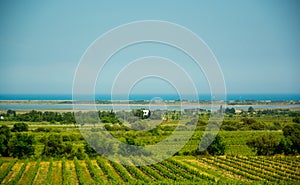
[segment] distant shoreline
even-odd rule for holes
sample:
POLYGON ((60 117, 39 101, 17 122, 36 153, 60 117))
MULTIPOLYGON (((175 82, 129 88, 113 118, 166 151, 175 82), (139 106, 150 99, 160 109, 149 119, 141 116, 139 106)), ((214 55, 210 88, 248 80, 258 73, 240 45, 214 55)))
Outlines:
MULTIPOLYGON (((221 104, 217 101, 212 103, 211 101, 174 101, 170 100, 158 102, 150 101, 136 101, 117 100, 113 101, 96 101, 96 105, 94 102, 81 101, 76 104, 77 108, 82 108, 82 110, 92 110, 93 107, 95 107, 99 110, 128 110, 128 104, 131 109, 147 108, 158 109, 162 109, 167 108, 168 110, 172 110, 191 109, 196 108, 210 110, 215 110, 219 109, 221 104)), ((3 111, 10 109, 15 110, 19 112, 34 110, 45 111, 59 111, 64 112, 69 111, 73 111, 73 105, 71 100, 0 100, 0 110, 3 111)), ((247 110, 251 105, 255 110, 272 109, 285 109, 300 110, 300 101, 257 101, 254 100, 250 101, 226 101, 225 106, 229 108, 234 108, 238 110, 247 110)))
MULTIPOLYGON (((106 101, 102 102, 92 101, 89 102, 85 101, 75 101, 74 105, 79 106, 95 106, 99 107, 112 106, 129 106, 127 105, 134 106, 171 106, 169 107, 176 106, 205 106, 203 107, 212 106, 217 106, 223 104, 230 107, 235 106, 243 107, 250 106, 300 106, 300 101, 269 101, 271 102, 263 101, 245 101, 247 102, 241 101, 226 101, 224 104, 219 101, 198 101, 200 102, 194 101, 159 101, 161 102, 146 101, 142 102, 138 101, 134 101, 118 100, 116 101, 106 101)), ((0 106, 19 105, 43 105, 48 106, 46 105, 51 105, 59 107, 68 106, 74 106, 72 101, 68 100, 0 100, 0 106)))
POLYGON ((278 100, 274 101, 268 100, 246 100, 242 101, 238 100, 229 100, 224 102, 217 100, 212 101, 208 100, 191 101, 185 100, 180 101, 178 100, 151 101, 149 100, 100 100, 90 101, 82 100, 78 101, 66 100, 0 100, 0 105, 4 105, 7 104, 11 105, 28 104, 28 105, 33 104, 39 104, 48 105, 46 104, 55 105, 72 105, 73 103, 77 105, 88 106, 94 105, 101 106, 114 105, 118 106, 122 106, 130 104, 131 105, 142 106, 151 104, 152 105, 158 105, 165 104, 169 106, 191 105, 195 105, 208 106, 216 104, 225 104, 234 106, 235 105, 244 106, 242 105, 248 106, 271 105, 300 105, 300 100, 278 100))

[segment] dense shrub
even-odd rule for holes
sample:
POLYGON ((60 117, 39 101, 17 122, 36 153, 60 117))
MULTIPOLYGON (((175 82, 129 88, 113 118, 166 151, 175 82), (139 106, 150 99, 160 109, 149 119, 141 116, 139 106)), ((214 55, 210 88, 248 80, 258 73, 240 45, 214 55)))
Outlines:
POLYGON ((296 123, 300 123, 300 117, 298 116, 299 117, 295 117, 292 121, 296 123))
POLYGON ((11 132, 8 126, 2 125, 0 128, 0 155, 3 156, 9 156, 8 149, 8 143, 11 137, 11 132))
POLYGON ((34 143, 34 137, 31 135, 18 133, 9 141, 8 145, 9 149, 10 156, 11 155, 14 157, 23 158, 28 157, 34 154, 35 149, 33 145, 34 143))
POLYGON ((266 126, 265 125, 264 123, 260 122, 256 122, 252 123, 249 127, 250 129, 255 130, 264 130, 266 126))
POLYGON ((268 133, 249 139, 246 144, 258 155, 272 155, 276 153, 280 138, 279 138, 272 134, 268 133))
POLYGON ((294 153, 296 153, 300 154, 300 124, 295 124, 291 125, 288 125, 283 128, 283 133, 285 137, 291 141, 292 145, 292 151, 293 149, 294 153))
POLYGON ((222 127, 221 128, 222 130, 231 131, 235 131, 239 129, 240 125, 240 123, 235 121, 223 121, 222 127))
POLYGON ((231 107, 233 108, 226 108, 225 111, 226 114, 235 114, 235 108, 231 107))
POLYGON ((226 146, 222 138, 219 134, 215 136, 212 134, 205 134, 202 139, 200 145, 199 149, 201 153, 202 151, 204 154, 206 150, 210 155, 223 155, 225 154, 225 150, 226 146))
POLYGON ((98 155, 98 154, 86 141, 84 144, 84 150, 87 155, 91 157, 94 157, 98 155))
MULTIPOLYGON (((64 157, 68 159, 71 159, 75 157, 75 156, 79 159, 83 159, 84 155, 84 151, 82 147, 77 146, 69 142, 63 142, 63 136, 56 134, 52 134, 47 137, 43 138, 43 141, 45 145, 44 148, 42 155, 46 156, 47 157, 57 157, 61 158, 64 157)), ((69 139, 71 138, 67 135, 64 135, 68 137, 65 137, 69 139)))
POLYGON ((242 118, 241 120, 244 124, 249 125, 250 125, 256 122, 256 120, 252 118, 244 117, 246 118, 242 118))
POLYGON ((52 128, 40 127, 37 128, 33 131, 36 132, 48 132, 52 131, 52 128))
POLYGON ((61 136, 63 137, 62 138, 63 142, 69 141, 73 141, 71 142, 76 141, 79 139, 76 137, 78 135, 74 134, 65 134, 61 136))
POLYGON ((10 130, 13 132, 21 132, 28 131, 28 124, 24 123, 17 123, 15 124, 14 124, 12 129, 10 130))
POLYGON ((282 137, 277 147, 276 148, 276 153, 279 154, 286 154, 284 155, 294 154, 295 152, 295 150, 293 148, 293 144, 291 140, 287 138, 284 137, 283 139, 282 137))
POLYGON ((68 145, 62 142, 62 138, 61 135, 56 134, 52 134, 45 138, 44 144, 45 144, 43 152, 43 155, 50 157, 58 157, 64 154, 68 149, 68 145))
POLYGON ((233 125, 222 125, 221 129, 227 131, 235 131, 239 129, 235 126, 233 125))

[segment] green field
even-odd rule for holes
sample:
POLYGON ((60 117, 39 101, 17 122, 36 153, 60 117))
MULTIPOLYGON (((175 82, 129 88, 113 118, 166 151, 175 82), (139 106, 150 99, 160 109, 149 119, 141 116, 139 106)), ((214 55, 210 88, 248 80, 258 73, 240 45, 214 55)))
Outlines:
MULTIPOLYGON (((152 160, 141 155, 128 159, 130 161, 111 161, 86 149, 87 144, 79 129, 80 125, 75 125, 71 114, 63 114, 64 118, 56 113, 54 118, 48 117, 55 114, 47 113, 46 118, 42 117, 43 113, 37 112, 32 112, 14 116, 0 122, 1 127, 11 130, 11 141, 19 135, 26 135, 34 138, 32 145, 35 151, 28 156, 16 158, 11 157, 0 157, 0 183, 12 185, 17 184, 267 184, 300 184, 300 157, 297 152, 291 155, 286 155, 279 153, 268 156, 260 156, 246 144, 250 139, 258 137, 265 137, 266 134, 278 139, 285 137, 283 131, 286 126, 293 125, 299 120, 300 112, 280 111, 275 114, 271 111, 254 114, 226 114, 219 135, 226 146, 224 154, 219 156, 206 153, 196 153, 208 122, 210 112, 201 114, 191 137, 188 141, 177 153, 160 163, 145 166, 123 165, 125 164, 141 164, 152 160), (61 146, 64 150, 60 153, 58 147, 45 154, 46 143, 53 136, 59 139, 54 142, 62 142, 56 146, 61 146), (15 125, 22 122, 29 126, 26 131, 14 131, 15 125), (52 156, 51 151, 58 154, 52 156), (55 119, 61 119, 60 123, 55 119), (32 121, 22 121, 24 119, 32 121), (51 120, 42 120, 47 118, 51 120)), ((175 119, 170 119, 166 121, 152 120, 140 123, 134 126, 153 125, 158 125, 149 131, 128 129, 122 123, 113 123, 109 121, 116 121, 115 116, 112 112, 102 112, 103 120, 108 120, 104 126, 116 139, 126 143, 131 142, 135 145, 150 145, 155 144, 169 137, 176 127, 180 127, 179 134, 186 135, 189 130, 192 119, 187 119, 180 123, 175 119)), ((87 124, 83 126, 91 133, 101 133, 104 129, 96 124, 87 124)), ((14 151, 10 140, 8 146, 10 151, 14 151)), ((169 118, 178 113, 174 111, 170 113, 169 118)), ((168 145, 166 151, 170 147, 175 145, 168 145)), ((179 140, 173 140, 174 144, 179 140)))

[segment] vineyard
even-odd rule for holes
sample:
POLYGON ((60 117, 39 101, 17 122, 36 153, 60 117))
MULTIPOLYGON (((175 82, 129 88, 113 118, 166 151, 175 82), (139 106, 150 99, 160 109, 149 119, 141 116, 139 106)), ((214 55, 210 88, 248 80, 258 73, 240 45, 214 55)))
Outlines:
MULTIPOLYGON (((1 121, 0 154, 0 184, 10 185, 21 184, 59 184, 68 185, 77 184, 81 185, 100 184, 211 184, 300 184, 300 154, 298 138, 300 131, 300 126, 291 122, 300 118, 300 113, 290 112, 291 116, 284 117, 285 121, 277 115, 247 115, 247 119, 239 115, 227 115, 227 120, 223 125, 227 126, 218 133, 214 142, 210 145, 213 150, 199 151, 200 143, 204 137, 205 123, 200 121, 187 143, 171 157, 159 163, 154 163, 155 159, 148 157, 142 157, 147 155, 135 154, 141 157, 120 157, 117 161, 110 161, 97 153, 84 138, 78 127, 70 124, 72 114, 63 113, 61 118, 66 117, 61 123, 51 122, 47 116, 60 114, 31 111, 26 116, 14 117, 10 119, 32 118, 34 122, 1 121), (47 117, 45 122, 38 122, 34 119, 42 115, 47 117), (260 126, 264 125, 264 130, 253 130, 251 126, 260 126), (266 151, 271 153, 259 154, 257 151, 266 151), (260 144, 256 149, 251 143, 260 144), (141 166, 146 163, 153 165, 141 166), (277 123, 280 119, 283 123, 277 123), (263 122, 257 122, 256 119, 263 122)), ((123 124, 105 124, 104 127, 118 140, 129 145, 147 146, 156 144, 168 138, 173 132, 176 126, 176 121, 170 120, 161 123, 158 127, 149 131, 137 130, 125 128, 123 124)), ((114 153, 128 151, 128 149, 109 143, 109 145, 102 145, 103 141, 94 140, 98 142, 94 147, 100 149, 106 149, 114 153)), ((189 134, 191 120, 186 120, 186 123, 180 123, 179 127, 181 137, 189 134)), ((175 147, 183 140, 174 138, 159 152, 168 152, 171 147, 175 147)), ((94 125, 85 125, 92 137, 104 130, 94 125)), ((150 150, 142 154, 151 154, 150 150)), ((207 115, 200 117, 205 120, 207 115)), ((132 124, 138 127, 144 125, 132 124)), ((122 156, 128 156, 125 152, 122 156)))
MULTIPOLYGON (((178 156, 170 158, 162 162, 148 166, 134 166, 122 165, 121 163, 110 161, 102 157, 98 157, 94 160, 86 156, 84 160, 79 160, 75 157, 72 161, 63 159, 58 161, 53 160, 47 161, 38 160, 34 161, 24 160, 12 160, 8 158, 2 158, 0 161, 0 180, 1 184, 13 185, 16 184, 210 184, 214 183, 223 184, 254 184, 252 183, 262 184, 266 182, 270 182, 286 184, 296 184, 300 182, 300 157, 276 156, 277 157, 234 156, 204 157, 182 156, 178 156)), ((129 162, 138 164, 144 158, 136 158, 129 162)))

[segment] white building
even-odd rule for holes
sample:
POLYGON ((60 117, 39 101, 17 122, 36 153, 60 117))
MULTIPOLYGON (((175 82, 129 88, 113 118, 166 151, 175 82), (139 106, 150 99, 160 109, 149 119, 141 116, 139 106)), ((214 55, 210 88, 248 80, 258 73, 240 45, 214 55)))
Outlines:
POLYGON ((235 114, 240 114, 242 111, 243 110, 235 109, 235 114))
POLYGON ((150 110, 143 110, 143 115, 144 117, 148 117, 150 112, 150 110))

